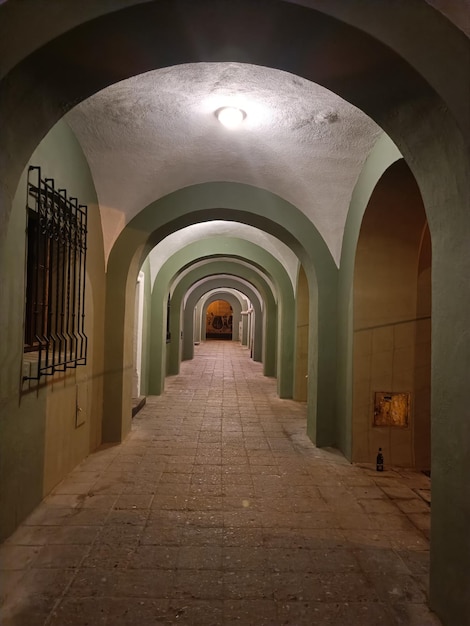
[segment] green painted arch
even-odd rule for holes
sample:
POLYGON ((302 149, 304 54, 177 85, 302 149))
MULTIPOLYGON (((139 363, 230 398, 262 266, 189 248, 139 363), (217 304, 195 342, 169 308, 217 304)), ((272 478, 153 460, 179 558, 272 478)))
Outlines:
MULTIPOLYGON (((213 290, 219 288, 223 294, 223 287, 235 289, 239 291, 243 288, 246 296, 251 302, 255 311, 255 316, 262 315, 260 308, 261 304, 256 293, 245 284, 241 285, 239 278, 224 278, 223 281, 218 277, 214 277, 200 285, 194 290, 200 292, 200 302, 204 297, 204 293, 206 289, 213 290), (253 294, 253 300, 250 299, 253 294)), ((191 295, 184 309, 184 315, 183 320, 184 326, 190 333, 193 326, 191 316, 191 307, 194 303, 193 299, 190 303, 191 295)), ((194 354, 194 346, 190 345, 187 358, 193 358, 194 354)), ((204 303, 202 310, 206 310, 209 302, 213 300, 210 296, 204 303)), ((273 363, 273 372, 265 372, 266 376, 275 375, 273 363)), ((240 311, 241 318, 242 303, 239 301, 240 311)), ((201 326, 203 316, 201 314, 201 326)), ((233 338, 235 342, 238 339, 233 338)))
MULTIPOLYGON (((200 301, 207 292, 215 289, 232 288, 244 294, 251 302, 255 311, 256 318, 262 319, 262 303, 257 293, 248 284, 241 282, 239 277, 222 277, 215 276, 206 280, 195 288, 189 297, 184 308, 183 321, 184 328, 188 330, 190 335, 193 327, 191 313, 192 308, 197 303, 192 293, 197 294, 200 301)), ((275 376, 276 374, 274 362, 266 364, 265 373, 266 376, 275 376)), ((192 359, 194 355, 194 346, 187 344, 183 341, 187 348, 186 358, 192 359)), ((211 300, 210 296, 204 304, 202 308, 207 308, 207 302, 211 300)), ((242 310, 242 306, 240 302, 240 311, 242 310)), ((259 332, 263 331, 261 326, 259 332)))
MULTIPOLYGON (((242 302, 240 297, 231 292, 221 289, 221 290, 207 297, 208 298, 201 297, 193 309, 195 311, 197 310, 199 303, 200 305, 201 316, 199 320, 196 319, 196 324, 193 324, 193 338, 194 336, 194 329, 199 322, 202 335, 202 322, 205 318, 209 306, 214 302, 221 300, 227 302, 232 308, 232 341, 238 341, 237 332, 238 326, 241 321, 242 302)), ((186 333, 186 325, 183 321, 183 331, 184 335, 182 360, 193 357, 185 357, 184 346, 185 348, 187 336, 191 333, 186 333)), ((192 345, 194 351, 194 342, 193 340, 192 345)), ((186 315, 186 305, 184 310, 186 315)))
MULTIPOLYGON (((264 375, 275 376, 276 372, 275 366, 277 353, 276 334, 278 322, 278 309, 272 292, 267 282, 249 267, 242 266, 232 261, 213 261, 194 269, 180 282, 173 295, 172 299, 175 303, 175 316, 171 318, 179 332, 181 319, 178 315, 178 311, 182 311, 184 298, 189 288, 200 283, 203 288, 207 280, 216 279, 222 275, 229 286, 238 285, 238 289, 243 289, 247 295, 255 297, 257 290, 260 295, 254 300, 255 314, 255 331, 252 357, 254 361, 262 362, 264 375)), ((176 357, 175 346, 170 346, 170 354, 174 357, 170 360, 175 368, 179 367, 176 357)))
MULTIPOLYGON (((282 371, 277 372, 281 397, 291 397, 292 390, 287 388, 284 381, 292 378, 289 370, 293 369, 293 350, 295 319, 295 305, 293 287, 289 276, 281 263, 265 250, 256 244, 234 237, 212 237, 202 241, 194 242, 176 253, 165 262, 158 274, 154 284, 161 279, 165 285, 169 281, 167 289, 171 290, 174 282, 178 280, 180 269, 193 263, 219 254, 228 257, 241 258, 268 276, 274 284, 273 300, 275 305, 277 299, 278 319, 278 326, 276 334, 276 342, 279 352, 278 364, 282 371)), ((256 341, 255 360, 263 360, 267 373, 273 375, 272 362, 276 362, 276 355, 270 342, 265 342, 262 357, 256 341)), ((175 373, 178 368, 179 353, 174 346, 170 346, 170 372, 175 373)), ((271 291, 267 282, 262 294, 267 304, 271 301, 267 294, 271 291)), ((267 311, 266 324, 270 325, 269 309, 267 311)), ((210 262, 220 266, 221 262, 216 259, 210 262)), ((256 282, 250 281, 257 286, 256 282)), ((177 284, 175 291, 179 288, 177 284)))
MULTIPOLYGON (((268 323, 266 329, 265 322, 272 319, 272 311, 267 312, 267 305, 262 292, 245 277, 225 273, 221 275, 217 272, 210 273, 188 285, 180 303, 180 308, 182 312, 181 324, 179 326, 176 319, 174 328, 179 330, 182 326, 184 332, 183 339, 183 350, 192 355, 192 348, 185 342, 193 336, 194 329, 193 322, 190 312, 202 296, 213 289, 227 287, 242 291, 253 303, 256 318, 255 339, 253 350, 253 360, 263 362, 264 374, 268 376, 275 376, 275 351, 270 351, 266 354, 263 350, 266 333, 270 331, 272 323, 268 323), (187 294, 189 290, 192 290, 188 297, 187 294)), ((180 364, 175 347, 172 346, 170 361, 171 373, 178 373, 180 364)), ((177 292, 178 302, 180 293, 177 292)), ((174 306, 179 306, 177 301, 174 306)), ((208 268, 207 264, 203 267, 208 268)))
MULTIPOLYGON (((173 293, 171 300, 171 329, 172 337, 180 337, 180 318, 184 296, 189 288, 199 280, 219 274, 225 274, 244 279, 253 285, 262 296, 264 313, 261 320, 257 317, 255 321, 256 325, 255 346, 253 358, 270 364, 275 357, 276 346, 267 342, 263 342, 264 336, 276 337, 277 321, 277 308, 274 297, 268 284, 255 270, 232 261, 213 261, 198 267, 187 273, 179 283, 173 293), (268 350, 263 351, 263 343, 268 350)), ((165 365, 165 355, 162 324, 164 319, 163 313, 162 300, 168 292, 168 281, 163 279, 156 281, 152 294, 152 325, 151 340, 152 352, 156 357, 150 370, 149 390, 153 393, 161 393, 164 385, 165 365)), ((170 362, 176 363, 179 353, 179 340, 177 345, 170 346, 170 362)))
MULTIPOLYGON (((123 363, 125 371, 132 367, 132 360, 125 344, 125 329, 131 330, 133 321, 132 301, 134 285, 140 266, 152 248, 167 235, 192 223, 222 219, 250 224, 278 237, 295 252, 303 264, 308 278, 311 297, 309 349, 309 392, 307 430, 310 436, 318 445, 331 445, 334 441, 334 427, 336 395, 336 311, 337 269, 324 241, 308 218, 290 203, 269 191, 238 183, 218 182, 190 186, 168 195, 149 205, 126 226, 113 247, 108 261, 107 284, 107 307, 106 342, 110 347, 106 354, 106 368, 109 375, 105 384, 105 397, 103 433, 107 440, 122 436, 110 424, 114 422, 115 416, 127 410, 129 401, 115 393, 115 388, 125 389, 126 385, 115 364, 123 363)), ((130 423, 123 415, 124 431, 130 427, 130 423)))
POLYGON ((399 159, 403 158, 398 149, 387 135, 383 135, 377 142, 365 163, 354 189, 349 208, 343 239, 338 284, 338 406, 336 430, 338 446, 348 459, 351 459, 352 437, 352 400, 353 352, 353 285, 356 250, 363 216, 373 191, 378 182, 386 170, 399 159))
MULTIPOLYGON (((4 47, 9 60, 0 92, 0 119, 3 123, 0 168, 0 250, 8 227, 11 202, 21 174, 35 146, 60 117, 75 104, 115 81, 161 66, 193 61, 241 61, 283 69, 328 87, 372 116, 395 141, 412 169, 421 188, 433 240, 433 433, 433 518, 431 540, 431 606, 450 624, 458 624, 463 613, 469 615, 469 559, 462 559, 462 529, 469 525, 464 479, 468 463, 468 451, 462 443, 469 440, 465 380, 451 372, 466 372, 470 358, 468 278, 470 271, 468 236, 470 229, 469 147, 470 117, 462 86, 468 85, 468 38, 425 1, 388 3, 364 0, 302 0, 303 8, 295 2, 185 2, 186 11, 201 11, 193 19, 183 20, 176 3, 110 0, 104 10, 101 3, 72 3, 52 21, 46 9, 54 3, 29 3, 27 19, 2 19, 6 40, 16 44, 4 47), (267 23, 281 25, 271 42, 272 30, 264 28, 267 23), (122 50, 122 41, 139 44, 129 50, 122 50), (311 59, 330 59, 331 63, 311 63, 311 59), (118 10, 135 2, 139 6, 118 10)), ((108 343, 104 436, 121 439, 130 428, 130 407, 127 401, 127 346, 120 348, 108 343), (118 410, 123 422, 117 432, 107 431, 106 415, 118 410)), ((118 332, 113 341, 125 343, 132 315, 124 312, 115 326, 112 317, 116 300, 110 298, 108 322, 118 332)), ((323 420, 323 412, 335 407, 321 402, 322 388, 314 417, 323 420)), ((8 2, 1 5, 2 18, 23 4, 8 2)), ((318 346, 318 375, 325 375, 322 347, 318 346)), ((121 290, 131 289, 124 281, 121 290)))
MULTIPOLYGON (((15 37, 15 45, 5 47, 10 70, 3 80, 0 115, 9 131, 4 154, 8 154, 7 168, 12 171, 4 189, 0 188, 0 206, 13 195, 19 176, 35 146, 54 124, 74 105, 111 84, 156 68, 201 61, 238 61, 284 70, 321 84, 376 118, 384 117, 405 101, 418 101, 436 92, 442 100, 433 103, 441 109, 443 100, 464 130, 469 132, 468 109, 459 94, 459 86, 466 85, 465 60, 468 50, 468 41, 462 32, 423 0, 389 7, 381 3, 341 0, 330 6, 320 0, 252 3, 248 1, 184 3, 184 11, 170 2, 141 2, 137 0, 111 0, 105 8, 80 7, 78 14, 72 7, 44 23, 47 7, 41 6, 37 19, 43 24, 39 34, 34 29, 25 36, 16 37, 18 31, 28 30, 35 8, 28 6, 28 20, 13 19, 14 29, 8 29, 10 4, 1 8, 5 26, 4 38, 15 37), (136 43, 137 53, 126 55, 126 63, 122 59, 122 40, 136 43), (281 24, 274 39, 271 30, 263 28, 267 22, 281 24), (34 97, 25 98, 23 94, 32 92, 27 83, 34 75, 34 97), (337 60, 331 64, 309 62, 311 58, 337 60), (296 54, 281 53, 290 49, 292 40, 297 41, 296 54), (442 53, 431 55, 421 53, 437 46, 442 53), (407 34, 403 33, 402 23, 408 24, 407 34), (94 61, 98 54, 101 59, 98 67, 94 61), (41 108, 36 105, 40 96, 41 108)), ((390 122, 397 128, 400 121, 392 118, 390 122)))
MULTIPOLYGON (((201 325, 198 334, 201 339, 203 334, 202 329, 201 308, 203 308, 206 302, 210 297, 211 295, 205 294, 196 305, 196 324, 201 325)), ((242 312, 247 312, 249 299, 243 294, 242 294, 238 288, 230 288, 230 291, 239 301, 242 312)), ((241 344, 247 346, 247 324, 242 317, 242 335, 240 339, 241 344)), ((193 347, 191 347, 190 355, 184 358, 193 358, 193 347)))

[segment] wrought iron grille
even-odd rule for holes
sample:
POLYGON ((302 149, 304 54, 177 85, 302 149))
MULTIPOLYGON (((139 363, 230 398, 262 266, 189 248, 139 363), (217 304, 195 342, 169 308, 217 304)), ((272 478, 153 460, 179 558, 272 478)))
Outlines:
POLYGON ((54 179, 41 177, 41 167, 31 166, 28 171, 27 192, 27 211, 28 223, 25 337, 25 352, 37 352, 37 369, 24 379, 37 379, 86 364, 87 340, 84 327, 85 317, 85 289, 87 240, 87 206, 79 204, 77 198, 68 197, 65 189, 55 189, 54 179))

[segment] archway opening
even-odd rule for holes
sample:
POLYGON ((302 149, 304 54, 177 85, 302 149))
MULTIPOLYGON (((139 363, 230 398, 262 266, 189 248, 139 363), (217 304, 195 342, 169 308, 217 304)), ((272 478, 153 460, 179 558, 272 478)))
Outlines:
POLYGON ((233 314, 232 306, 225 300, 217 300, 208 305, 206 316, 206 339, 219 340, 232 340, 233 314))
POLYGON ((357 249, 354 282, 353 399, 352 432, 353 436, 352 459, 357 462, 372 462, 381 447, 389 466, 413 467, 424 470, 430 470, 430 387, 431 365, 431 252, 430 237, 421 195, 413 175, 405 162, 401 160, 391 166, 380 179, 371 197, 363 219, 357 249))

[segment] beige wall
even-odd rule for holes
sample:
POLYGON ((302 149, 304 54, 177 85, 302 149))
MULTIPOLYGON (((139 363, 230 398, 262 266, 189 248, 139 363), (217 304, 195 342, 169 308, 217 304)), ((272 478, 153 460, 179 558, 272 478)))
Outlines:
POLYGON ((88 236, 85 329, 88 339, 87 365, 37 381, 22 382, 23 356, 23 327, 25 278, 26 174, 22 176, 14 201, 5 247, 2 251, 2 261, 8 269, 8 278, 2 288, 1 326, 3 330, 0 351, 0 396, 1 400, 0 443, 0 540, 9 535, 15 528, 67 473, 101 443, 101 434, 104 346, 103 341, 105 280, 102 229, 96 194, 87 163, 78 143, 65 122, 59 122, 40 144, 30 159, 30 164, 42 166, 44 177, 55 178, 56 188, 65 188, 70 195, 78 197, 80 203, 88 205, 88 236), (77 413, 77 404, 83 410, 77 413))
POLYGON ((379 445, 383 449, 386 463, 390 465, 419 467, 427 470, 430 465, 430 276, 431 250, 425 215, 420 194, 413 176, 404 162, 400 161, 389 168, 382 177, 372 195, 364 216, 357 248, 354 285, 353 412, 353 460, 357 462, 374 462, 379 445), (412 395, 408 428, 373 426, 375 392, 408 392, 412 395))

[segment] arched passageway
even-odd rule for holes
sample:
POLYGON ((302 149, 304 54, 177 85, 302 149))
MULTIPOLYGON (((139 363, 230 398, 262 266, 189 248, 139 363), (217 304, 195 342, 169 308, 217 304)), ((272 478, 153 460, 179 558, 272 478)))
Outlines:
MULTIPOLYGON (((264 353, 264 359, 262 358, 264 338, 266 333, 266 325, 262 323, 265 316, 263 313, 264 306, 262 297, 258 290, 251 285, 248 281, 229 275, 221 275, 223 276, 211 277, 195 287, 186 301, 183 321, 185 330, 184 332, 186 337, 191 336, 193 325, 191 311, 193 306, 199 297, 206 293, 206 289, 216 289, 222 286, 242 290, 244 295, 251 303, 253 312, 250 331, 248 337, 248 329, 245 324, 245 338, 241 340, 242 344, 247 345, 250 349, 250 356, 256 361, 263 361, 263 371, 265 375, 275 375, 275 370, 274 351, 270 350, 268 354, 264 353)), ((189 358, 194 358, 193 346, 191 346, 191 352, 189 358)), ((270 332, 274 333, 274 328, 270 324, 270 332)), ((271 316, 274 312, 275 311, 271 311, 271 316)))
POLYGON ((353 461, 366 462, 381 448, 392 465, 429 470, 431 466, 430 389, 431 365, 431 250, 426 218, 421 196, 415 180, 406 164, 401 160, 394 164, 383 174, 372 194, 362 221, 356 256, 354 288, 354 312, 353 461))
POLYGON ((233 316, 232 323, 232 341, 239 341, 243 346, 242 312, 247 310, 249 301, 242 293, 237 290, 232 290, 224 288, 220 290, 213 290, 202 297, 193 309, 194 313, 193 320, 194 318, 193 344, 205 336, 205 320, 208 308, 215 300, 222 299, 229 303, 231 307, 233 316))
MULTIPOLYGON (((115 625, 138 620, 218 625, 271 623, 310 626, 317 615, 333 624, 389 625, 403 623, 440 624, 425 604, 427 543, 423 533, 412 525, 413 513, 406 513, 376 473, 353 466, 335 452, 316 448, 305 434, 306 405, 277 397, 274 379, 263 376, 261 365, 248 358, 246 349, 233 342, 207 342, 196 347, 195 359, 182 363, 181 374, 170 378, 162 396, 148 398, 145 408, 135 417, 133 430, 121 446, 106 447, 83 462, 10 540, 9 550, 24 549, 25 537, 40 536, 43 542, 32 571, 49 574, 31 576, 9 596, 5 610, 24 624, 38 623, 37 597, 41 598, 41 617, 53 626, 81 626, 105 613, 115 625), (390 531, 390 525, 408 529, 390 531)), ((414 498, 407 502, 424 502, 411 490, 423 487, 415 475, 394 473, 394 486, 414 498)))
POLYGON ((205 339, 232 340, 233 334, 233 308, 226 300, 218 299, 207 305, 205 316, 206 317, 205 330, 205 339))
MULTIPOLYGON (((168 233, 195 220, 215 217, 257 223, 295 247, 308 277, 310 303, 309 338, 309 434, 320 444, 337 443, 349 456, 351 451, 351 309, 340 305, 350 301, 351 266, 334 263, 349 256, 344 247, 332 253, 331 234, 322 224, 321 237, 306 218, 304 233, 290 227, 278 201, 262 216, 238 193, 234 203, 219 203, 224 194, 196 208, 188 198, 188 211, 175 219, 162 203, 161 221, 139 233, 139 211, 163 193, 155 189, 134 206, 135 219, 126 233, 127 251, 117 242, 111 254, 106 290, 106 318, 104 314, 104 262, 113 236, 101 243, 100 216, 96 210, 92 217, 89 271, 93 296, 88 299, 91 323, 90 359, 82 379, 72 373, 64 377, 64 386, 46 385, 36 393, 25 394, 21 373, 24 369, 22 322, 24 315, 24 270, 17 261, 24 256, 24 207, 18 208, 23 191, 16 186, 32 152, 57 121, 78 102, 116 81, 162 67, 184 64, 231 61, 273 68, 324 85, 366 112, 387 132, 403 154, 421 190, 433 246, 432 415, 433 512, 431 602, 452 626, 470 614, 467 593, 470 566, 461 556, 470 553, 465 531, 470 516, 464 482, 469 434, 464 373, 469 361, 468 234, 470 230, 469 203, 469 124, 467 86, 469 47, 465 34, 425 1, 386 6, 382 3, 341 0, 329 6, 319 0, 304 2, 210 2, 173 4, 124 2, 66 8, 57 16, 50 2, 26 7, 21 3, 6 2, 0 7, 3 50, 1 69, 0 116, 3 125, 0 170, 0 246, 2 250, 1 281, 6 304, 0 308, 0 326, 9 330, 0 348, 2 409, 8 417, 2 423, 2 455, 9 469, 2 491, 8 506, 2 507, 2 535, 8 534, 67 469, 67 464, 84 457, 101 438, 99 419, 79 425, 77 398, 85 398, 88 415, 99 415, 105 393, 105 422, 116 411, 121 425, 117 438, 125 437, 129 424, 126 412, 131 394, 133 298, 137 272, 148 249, 168 233), (25 465, 16 463, 19 457, 29 460, 25 465), (68 445, 65 454, 57 441, 68 445), (68 418, 66 426, 59 417, 65 414, 68 418)), ((98 196, 85 158, 76 151, 72 158, 73 167, 61 162, 65 132, 52 154, 40 146, 36 153, 68 182, 72 182, 90 204, 98 207, 98 196)), ((419 284, 427 284, 424 249, 419 284)), ((184 179, 185 188, 205 181, 184 179)), ((211 180, 234 180, 228 174, 211 180)), ((338 222, 333 230, 341 234, 342 225, 338 222)))

